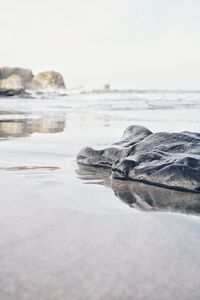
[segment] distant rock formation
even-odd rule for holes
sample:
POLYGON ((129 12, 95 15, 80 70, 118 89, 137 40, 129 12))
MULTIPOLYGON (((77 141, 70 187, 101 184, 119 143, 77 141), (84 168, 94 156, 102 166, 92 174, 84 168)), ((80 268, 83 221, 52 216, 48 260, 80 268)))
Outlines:
POLYGON ((25 92, 26 89, 47 90, 64 89, 65 85, 63 77, 60 73, 53 71, 48 71, 40 73, 34 76, 31 70, 27 69, 19 68, 4 67, 0 69, 0 96, 8 96, 19 95, 25 92))
POLYGON ((11 96, 20 94, 24 92, 24 86, 23 86, 21 77, 17 75, 11 75, 5 79, 1 79, 0 82, 0 95, 7 96, 11 96))
POLYGON ((18 78, 22 79, 21 80, 22 88, 26 89, 34 76, 31 70, 22 68, 16 68, 6 67, 2 67, 4 68, 0 68, 0 80, 7 79, 11 76, 15 75, 19 77, 18 78))
POLYGON ((33 89, 37 89, 41 90, 46 89, 64 89, 65 87, 63 77, 60 73, 53 71, 48 71, 40 73, 33 77, 32 81, 30 83, 30 88, 33 89))
POLYGON ((133 180, 180 190, 186 190, 200 193, 200 133, 187 132, 173 133, 163 132, 153 133, 145 127, 132 125, 128 127, 125 131, 120 141, 102 150, 97 150, 90 148, 85 148, 78 154, 77 159, 78 163, 85 165, 97 167, 105 167, 111 169, 113 178, 127 180, 133 180))

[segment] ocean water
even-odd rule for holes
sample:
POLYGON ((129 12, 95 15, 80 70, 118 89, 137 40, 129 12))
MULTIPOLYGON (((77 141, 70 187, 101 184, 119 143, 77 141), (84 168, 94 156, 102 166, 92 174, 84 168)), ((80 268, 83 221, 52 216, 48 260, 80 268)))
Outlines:
POLYGON ((100 148, 117 141, 127 126, 137 124, 148 127, 152 131, 165 131, 176 132, 186 130, 200 132, 200 91, 135 91, 92 92, 76 94, 69 91, 42 93, 34 93, 22 98, 0 98, 0 188, 1 192, 0 203, 0 299, 68 299, 72 300, 91 299, 199 299, 200 269, 199 247, 200 243, 200 195, 173 191, 131 182, 122 182, 118 180, 111 180, 108 172, 100 172, 93 169, 79 168, 76 163, 76 155, 82 147, 89 146, 100 148))

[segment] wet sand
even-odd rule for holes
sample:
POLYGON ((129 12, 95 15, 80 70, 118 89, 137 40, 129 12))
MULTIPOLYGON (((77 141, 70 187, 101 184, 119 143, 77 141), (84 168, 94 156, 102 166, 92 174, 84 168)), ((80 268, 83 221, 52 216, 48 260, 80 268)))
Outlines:
POLYGON ((199 131, 199 103, 195 108, 181 107, 152 109, 154 102, 145 98, 141 104, 148 103, 148 107, 136 110, 136 106, 124 95, 109 99, 101 95, 91 96, 83 95, 48 99, 2 99, 0 103, 0 188, 1 192, 0 211, 0 298, 12 300, 37 299, 76 300, 87 299, 124 299, 166 299, 195 300, 200 298, 200 258, 199 254, 200 238, 199 198, 189 193, 181 193, 129 183, 111 182, 108 174, 95 174, 88 170, 80 170, 76 164, 75 157, 80 148, 87 145, 102 147, 120 137, 126 126, 135 123, 147 126, 153 130, 181 130, 199 131))

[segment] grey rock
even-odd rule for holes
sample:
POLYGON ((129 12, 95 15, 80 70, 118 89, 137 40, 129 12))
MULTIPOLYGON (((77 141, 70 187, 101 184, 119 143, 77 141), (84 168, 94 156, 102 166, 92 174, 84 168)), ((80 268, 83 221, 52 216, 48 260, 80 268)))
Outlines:
POLYGON ((102 150, 95 150, 91 148, 85 148, 81 150, 77 157, 77 163, 85 165, 99 167, 105 167, 111 169, 113 178, 127 180, 133 180, 160 186, 164 186, 170 188, 195 192, 200 192, 200 133, 185 132, 177 133, 171 133, 165 132, 153 133, 146 128, 141 126, 130 126, 125 131, 120 141, 102 150))
POLYGON ((5 90, 1 91, 0 89, 0 97, 5 97, 20 96, 25 96, 30 95, 26 93, 24 89, 19 90, 15 90, 9 89, 7 90, 5 90))

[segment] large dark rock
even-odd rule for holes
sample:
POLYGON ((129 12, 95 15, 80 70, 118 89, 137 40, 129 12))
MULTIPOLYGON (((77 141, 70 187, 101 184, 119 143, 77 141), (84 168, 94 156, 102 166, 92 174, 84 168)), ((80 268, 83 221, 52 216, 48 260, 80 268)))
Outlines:
POLYGON ((102 150, 95 150, 91 148, 85 148, 81 150, 77 157, 78 163, 85 165, 99 167, 106 167, 112 169, 112 178, 123 179, 129 179, 166 187, 171 188, 196 192, 200 192, 200 133, 185 132, 177 133, 171 133, 165 132, 153 133, 144 127, 140 126, 130 126, 125 130, 122 140, 102 150))

